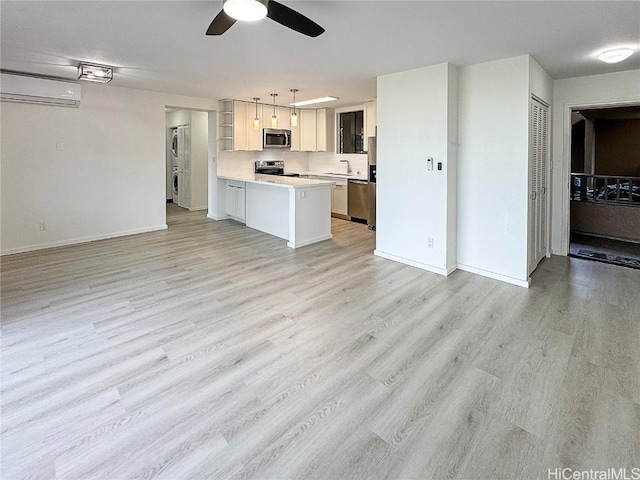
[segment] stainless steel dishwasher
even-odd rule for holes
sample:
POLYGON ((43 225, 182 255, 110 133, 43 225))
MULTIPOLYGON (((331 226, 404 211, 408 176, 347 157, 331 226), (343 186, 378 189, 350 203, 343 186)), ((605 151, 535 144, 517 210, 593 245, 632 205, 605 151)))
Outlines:
POLYGON ((366 223, 367 217, 367 208, 368 182, 361 180, 348 180, 348 215, 353 219, 364 220, 366 223))

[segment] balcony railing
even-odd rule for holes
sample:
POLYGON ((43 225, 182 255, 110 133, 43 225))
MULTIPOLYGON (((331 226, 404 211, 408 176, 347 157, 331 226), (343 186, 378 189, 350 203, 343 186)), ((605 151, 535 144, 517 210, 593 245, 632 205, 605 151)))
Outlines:
POLYGON ((640 206, 640 177, 630 177, 603 175, 593 175, 577 173, 571 173, 571 200, 576 201, 609 204, 640 206))

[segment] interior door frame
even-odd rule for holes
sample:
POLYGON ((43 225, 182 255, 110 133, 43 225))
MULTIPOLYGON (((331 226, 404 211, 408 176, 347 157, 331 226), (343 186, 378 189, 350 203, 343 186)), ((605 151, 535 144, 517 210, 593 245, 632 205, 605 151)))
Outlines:
MULTIPOLYGON (((167 109, 176 110, 183 110, 199 112, 203 112, 208 114, 208 130, 207 141, 208 145, 207 152, 207 209, 210 214, 212 207, 212 202, 215 207, 217 192, 217 145, 218 141, 217 128, 217 118, 218 110, 214 108, 198 108, 173 105, 165 105, 164 109, 166 118, 167 109)), ((164 124, 165 134, 167 129, 166 120, 164 124)), ((165 172, 168 172, 168 166, 165 164, 165 172)), ((167 179, 165 176, 165 185, 167 185, 167 179)))
POLYGON ((567 256, 569 252, 571 227, 570 216, 570 206, 571 156, 572 129, 571 120, 571 114, 573 110, 588 109, 610 108, 636 106, 640 106, 640 103, 635 99, 622 101, 612 102, 611 101, 595 102, 565 103, 563 106, 563 153, 562 160, 563 164, 562 177, 562 199, 561 222, 561 230, 563 233, 561 237, 561 254, 567 256))

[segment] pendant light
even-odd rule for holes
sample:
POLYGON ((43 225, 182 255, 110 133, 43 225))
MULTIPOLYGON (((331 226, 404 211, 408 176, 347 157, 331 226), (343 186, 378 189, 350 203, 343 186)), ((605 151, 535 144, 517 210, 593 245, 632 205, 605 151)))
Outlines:
POLYGON ((298 117, 296 111, 296 93, 299 89, 292 89, 290 90, 293 94, 293 110, 291 114, 291 119, 290 123, 291 127, 297 127, 298 123, 298 117))
POLYGON ((273 98, 273 114, 271 118, 271 124, 272 128, 277 128, 278 124, 278 120, 276 114, 276 106, 275 101, 276 103, 276 97, 279 95, 276 93, 272 93, 270 94, 273 98))
POLYGON ((255 116, 253 122, 253 126, 254 130, 259 130, 260 126, 260 120, 258 117, 258 104, 257 102, 261 99, 258 97, 252 97, 255 102, 255 116))

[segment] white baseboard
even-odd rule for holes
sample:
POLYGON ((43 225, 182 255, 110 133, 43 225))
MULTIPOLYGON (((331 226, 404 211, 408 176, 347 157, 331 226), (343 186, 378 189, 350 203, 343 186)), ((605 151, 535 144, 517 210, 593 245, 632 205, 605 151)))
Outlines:
POLYGON ((164 230, 168 228, 166 224, 147 228, 116 232, 100 235, 70 239, 60 241, 15 248, 0 251, 0 256, 9 255, 53 248, 72 245, 113 238, 151 232, 155 231, 164 230))
POLYGON ((525 281, 493 272, 488 271, 474 267, 468 266, 469 265, 458 264, 458 268, 461 270, 476 274, 497 280, 515 285, 526 288, 530 287, 531 280, 530 277, 525 281))
POLYGON ((206 206, 200 206, 202 207, 198 207, 188 208, 188 211, 199 211, 206 210, 209 208, 206 206))
POLYGON ((207 213, 207 218, 217 221, 221 220, 230 219, 231 217, 227 215, 217 216, 210 213, 208 215, 207 213))
POLYGON ((446 276, 450 275, 457 268, 453 267, 448 270, 426 264, 383 252, 376 249, 374 251, 374 255, 391 260, 425 270, 439 275, 446 276))
POLYGON ((287 242, 287 246, 291 248, 298 248, 315 243, 333 238, 334 237, 330 234, 328 235, 320 236, 318 237, 303 241, 299 242, 291 243, 293 242, 287 242))

